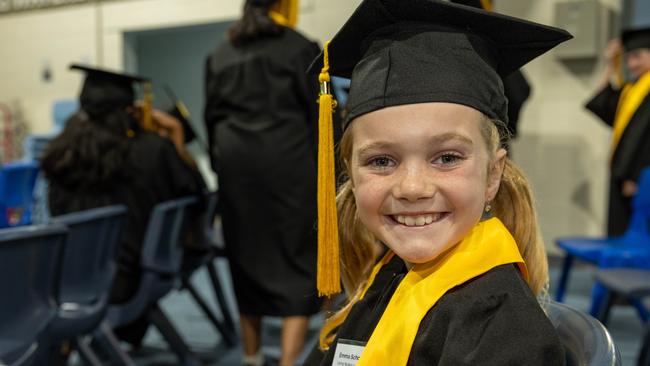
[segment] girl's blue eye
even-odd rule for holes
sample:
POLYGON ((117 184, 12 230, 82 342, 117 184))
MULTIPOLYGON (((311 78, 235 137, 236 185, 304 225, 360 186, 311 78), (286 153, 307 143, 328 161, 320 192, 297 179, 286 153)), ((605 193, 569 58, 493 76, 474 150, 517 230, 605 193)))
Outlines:
POLYGON ((381 157, 376 157, 369 160, 369 165, 376 167, 382 168, 391 166, 392 162, 390 158, 385 156, 379 156, 381 157))
POLYGON ((462 159, 462 157, 454 154, 448 153, 442 155, 437 159, 441 165, 451 165, 458 162, 458 161, 462 159))

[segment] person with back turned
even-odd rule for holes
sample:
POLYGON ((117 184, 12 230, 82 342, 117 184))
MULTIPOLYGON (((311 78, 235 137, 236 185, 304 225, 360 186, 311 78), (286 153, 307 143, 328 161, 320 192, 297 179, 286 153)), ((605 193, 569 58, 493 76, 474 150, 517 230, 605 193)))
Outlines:
POLYGON ((321 309, 315 283, 316 259, 316 198, 315 128, 317 108, 313 104, 317 97, 318 83, 307 77, 306 68, 319 51, 318 46, 293 29, 298 9, 297 0, 245 0, 242 17, 229 30, 228 39, 221 43, 207 61, 205 84, 206 101, 205 122, 209 135, 212 163, 218 177, 224 238, 240 315, 245 365, 260 365, 265 362, 261 352, 261 321, 264 316, 282 316, 281 353, 280 365, 293 365, 301 351, 308 326, 308 317, 321 309))

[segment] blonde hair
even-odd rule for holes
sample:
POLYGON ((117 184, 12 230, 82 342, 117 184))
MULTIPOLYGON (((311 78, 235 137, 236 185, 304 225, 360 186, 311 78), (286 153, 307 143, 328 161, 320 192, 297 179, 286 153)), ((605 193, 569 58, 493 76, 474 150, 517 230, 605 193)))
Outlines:
MULTIPOLYGON (((337 203, 339 218, 339 235, 342 282, 348 298, 346 305, 327 319, 320 333, 320 346, 324 351, 334 341, 336 330, 345 320, 354 304, 358 302, 367 283, 370 272, 376 260, 374 255, 377 241, 373 234, 369 232, 359 219, 349 173, 349 163, 352 153, 352 135, 350 127, 344 133, 339 146, 340 157, 346 172, 337 195, 337 203)), ((493 215, 499 218, 514 237, 529 272, 528 285, 536 296, 545 295, 548 285, 548 269, 546 253, 539 229, 532 193, 529 184, 518 167, 506 157, 499 190, 491 203, 493 215)), ((487 144, 490 161, 494 161, 497 152, 509 138, 505 125, 500 121, 486 118, 481 125, 481 133, 487 144)))

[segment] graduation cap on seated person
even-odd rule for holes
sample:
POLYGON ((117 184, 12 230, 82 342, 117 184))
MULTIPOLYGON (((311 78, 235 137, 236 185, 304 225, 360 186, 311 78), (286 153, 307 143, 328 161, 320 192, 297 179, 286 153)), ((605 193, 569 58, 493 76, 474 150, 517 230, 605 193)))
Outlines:
POLYGON ((623 44, 624 50, 627 52, 635 49, 644 48, 650 48, 650 26, 645 28, 630 28, 622 30, 622 35, 621 40, 623 44))
POLYGON ((477 109, 492 118, 507 122, 507 103, 501 79, 558 44, 571 38, 570 34, 563 30, 471 7, 438 0, 364 0, 310 67, 311 72, 320 72, 319 79, 321 83, 319 134, 318 245, 318 290, 321 295, 330 295, 340 291, 338 236, 331 113, 335 104, 329 91, 330 74, 352 79, 347 106, 346 126, 356 117, 386 107, 406 104, 430 102, 447 102, 461 104, 477 109))
POLYGON ((138 83, 149 83, 148 79, 140 76, 125 74, 80 64, 72 64, 69 69, 83 71, 86 75, 81 92, 79 96, 80 106, 91 118, 104 116, 113 112, 118 109, 123 109, 134 104, 136 98, 135 96, 134 85, 138 83))

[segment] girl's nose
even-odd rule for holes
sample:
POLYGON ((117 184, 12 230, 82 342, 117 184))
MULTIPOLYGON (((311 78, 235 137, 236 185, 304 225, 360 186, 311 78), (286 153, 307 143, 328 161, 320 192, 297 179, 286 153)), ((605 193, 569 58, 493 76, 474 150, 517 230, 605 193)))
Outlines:
POLYGON ((430 176, 429 167, 421 164, 410 164, 402 166, 396 178, 393 193, 396 198, 403 199, 410 201, 415 201, 433 197, 435 190, 435 185, 430 176))

